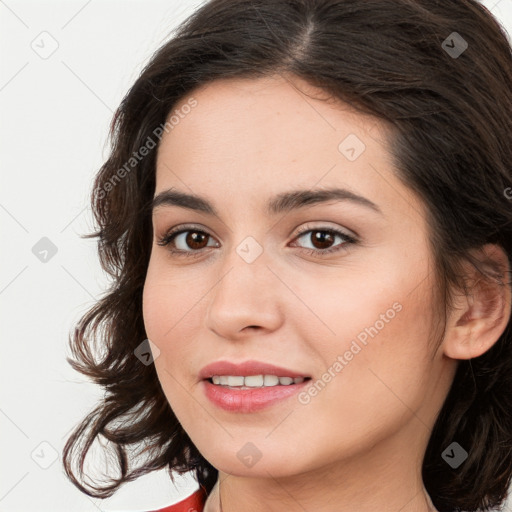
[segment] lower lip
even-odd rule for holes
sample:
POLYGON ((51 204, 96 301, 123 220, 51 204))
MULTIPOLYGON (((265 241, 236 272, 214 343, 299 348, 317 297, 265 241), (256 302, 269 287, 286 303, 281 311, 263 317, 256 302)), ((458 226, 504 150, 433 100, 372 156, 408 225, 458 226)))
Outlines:
POLYGON ((298 384, 281 385, 249 389, 236 389, 213 384, 207 380, 203 380, 205 394, 210 401, 222 409, 233 412, 256 412, 285 399, 289 398, 297 393, 310 383, 311 378, 298 384))

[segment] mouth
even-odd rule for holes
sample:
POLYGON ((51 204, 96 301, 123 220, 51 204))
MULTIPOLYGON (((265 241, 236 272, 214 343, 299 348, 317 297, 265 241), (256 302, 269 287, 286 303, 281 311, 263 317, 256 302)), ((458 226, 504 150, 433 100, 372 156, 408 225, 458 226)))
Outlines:
POLYGON ((224 360, 220 360, 212 363, 201 369, 198 376, 202 380, 212 379, 212 384, 228 385, 233 386, 242 386, 244 383, 239 380, 243 378, 248 379, 244 384, 248 387, 266 385, 283 385, 292 384, 295 378, 311 378, 311 375, 298 371, 268 363, 255 360, 250 360, 239 363, 224 360))
POLYGON ((283 376, 283 377, 272 375, 235 376, 233 375, 228 376, 224 375, 215 375, 204 380, 215 386, 228 389, 237 390, 245 390, 278 387, 287 387, 297 385, 307 381, 311 380, 311 377, 293 377, 283 376))
POLYGON ((207 399, 217 407, 231 413, 255 413, 271 407, 276 407, 301 391, 310 383, 312 377, 282 377, 262 375, 244 376, 215 376, 201 380, 204 385, 202 389, 207 399))

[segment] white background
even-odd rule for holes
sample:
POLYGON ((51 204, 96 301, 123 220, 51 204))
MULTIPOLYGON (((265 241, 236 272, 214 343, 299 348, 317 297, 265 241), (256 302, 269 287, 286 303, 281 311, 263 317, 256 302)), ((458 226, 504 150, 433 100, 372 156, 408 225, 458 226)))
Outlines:
MULTIPOLYGON (((0 405, 1 458, 0 473, 0 512, 29 511, 136 511, 160 508, 180 500, 194 491, 197 485, 191 477, 177 477, 178 488, 174 487, 165 471, 155 472, 123 486, 111 499, 97 500, 80 493, 66 478, 60 462, 60 456, 69 432, 103 395, 103 391, 72 370, 66 361, 68 336, 74 324, 104 292, 107 281, 100 268, 96 253, 96 241, 79 238, 93 229, 92 217, 88 201, 94 175, 108 155, 107 136, 112 114, 150 56, 166 39, 171 29, 196 9, 202 2, 186 0, 137 0, 26 1, 0 0, 0 44, 1 52, 0 101, 1 111, 0 144, 1 155, 0 220, 3 232, 0 271, 0 302, 2 339, 0 405), (43 237, 48 237, 57 248, 57 253, 45 263, 36 258, 31 249, 43 237), (56 51, 47 58, 41 58, 33 48, 38 45, 48 50, 58 44, 56 51), (46 469, 38 465, 52 462, 52 452, 59 458, 46 469)), ((483 2, 512 34, 512 0, 490 0, 483 2)))

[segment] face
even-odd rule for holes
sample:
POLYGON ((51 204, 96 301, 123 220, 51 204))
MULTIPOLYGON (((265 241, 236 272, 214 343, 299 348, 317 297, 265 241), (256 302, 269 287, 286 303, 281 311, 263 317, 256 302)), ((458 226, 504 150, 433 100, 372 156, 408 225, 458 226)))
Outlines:
MULTIPOLYGON (((220 470, 239 475, 282 476, 303 473, 345 461, 378 445, 396 454, 397 442, 407 445, 409 453, 420 453, 428 439, 425 425, 434 417, 445 396, 432 384, 441 377, 442 354, 435 352, 431 340, 434 321, 432 310, 433 261, 427 240, 426 210, 420 200, 396 178, 387 146, 387 130, 376 119, 358 114, 342 103, 320 101, 321 92, 296 79, 289 81, 279 77, 253 80, 222 80, 204 86, 191 94, 197 103, 163 136, 158 150, 155 197, 161 196, 153 213, 154 240, 143 296, 143 313, 147 336, 160 352, 154 363, 164 392, 179 421, 204 457, 220 470), (219 361, 241 363, 252 360, 275 365, 312 378, 296 386, 293 393, 258 409, 251 400, 237 398, 237 389, 226 392, 234 407, 230 411, 209 400, 200 372, 208 364, 219 361), (215 213, 172 198, 166 191, 200 196, 215 213), (301 203, 299 194, 279 203, 277 196, 305 190, 311 198, 301 203), (331 189, 347 190, 342 196, 314 196, 331 189), (172 229, 174 236, 159 244, 172 229), (257 463, 247 463, 247 454, 257 463)), ((174 113, 191 99, 187 98, 173 108, 174 113)))

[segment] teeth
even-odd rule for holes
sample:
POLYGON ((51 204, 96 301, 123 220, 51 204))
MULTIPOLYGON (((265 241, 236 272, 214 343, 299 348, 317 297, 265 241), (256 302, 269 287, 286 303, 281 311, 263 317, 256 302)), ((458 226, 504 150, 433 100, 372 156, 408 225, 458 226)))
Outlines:
POLYGON ((305 380, 304 377, 298 377, 294 378, 288 377, 280 377, 273 375, 256 375, 252 376, 213 376, 212 380, 214 384, 232 387, 267 387, 279 385, 288 385, 301 383, 305 380))

